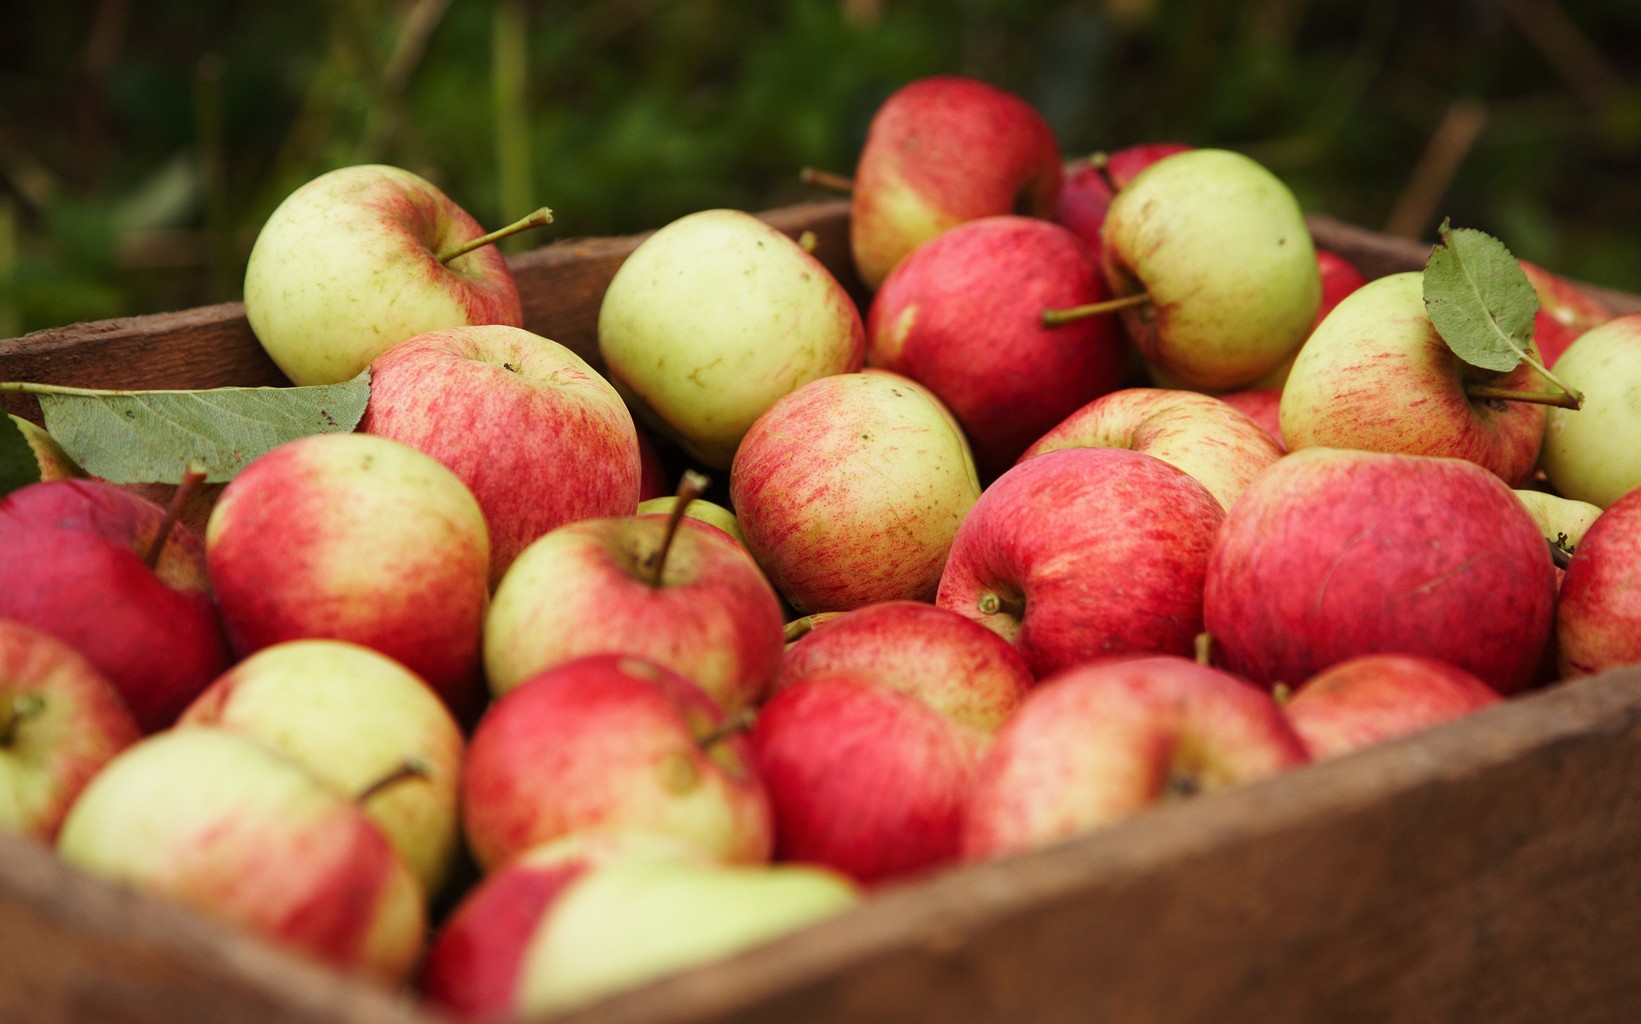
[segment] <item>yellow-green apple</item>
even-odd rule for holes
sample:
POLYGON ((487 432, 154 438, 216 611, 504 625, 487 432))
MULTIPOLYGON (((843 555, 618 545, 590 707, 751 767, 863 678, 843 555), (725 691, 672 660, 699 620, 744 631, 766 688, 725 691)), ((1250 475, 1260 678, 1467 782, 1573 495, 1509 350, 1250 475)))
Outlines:
POLYGON ((732 715, 759 702, 774 679, 784 645, 781 600, 746 549, 717 527, 681 516, 673 533, 663 517, 635 515, 567 524, 544 535, 522 553, 497 588, 484 627, 484 659, 490 690, 499 697, 540 671, 583 656, 600 653, 624 653, 658 662, 692 680, 732 715))
POLYGON ((1281 432, 1279 415, 1282 387, 1250 387, 1218 394, 1220 399, 1248 416, 1261 426, 1276 443, 1282 452, 1286 453, 1287 447, 1281 432))
POLYGON ((20 432, 32 455, 35 465, 36 479, 41 481, 80 477, 87 475, 83 471, 44 428, 15 414, 7 414, 10 420, 20 432))
POLYGON ((1290 452, 1312 447, 1347 448, 1466 459, 1491 470, 1510 486, 1520 486, 1534 471, 1544 430, 1545 406, 1470 393, 1480 387, 1532 392, 1538 375, 1527 361, 1506 374, 1465 364, 1447 345, 1425 313, 1422 272, 1410 271, 1379 278, 1349 294, 1316 329, 1300 351, 1282 391, 1279 426, 1290 452))
POLYGON ((607 653, 577 659, 532 676, 494 702, 474 730, 464 766, 460 806, 464 836, 479 867, 488 870, 527 848, 581 831, 653 833, 690 842, 713 857, 747 864, 770 859, 774 829, 767 792, 754 770, 747 741, 709 696, 683 676, 652 661, 607 653))
POLYGON ((1530 684, 1550 634, 1555 590, 1552 560, 1538 527, 1516 496, 1497 477, 1469 460, 1309 447, 1289 454, 1254 479, 1227 516, 1208 565, 1203 617, 1223 666, 1262 685, 1296 684, 1339 662, 1371 652, 1425 655, 1463 668, 1506 695, 1530 684))
POLYGON ((1058 143, 1048 121, 1027 101, 992 84, 961 76, 941 75, 914 80, 891 93, 874 113, 858 158, 850 205, 850 237, 853 260, 861 279, 869 289, 877 288, 899 260, 916 246, 965 221, 1006 213, 1051 218, 1058 205, 1064 174, 1058 143))
POLYGON ((1547 416, 1540 463, 1556 493, 1605 508, 1641 484, 1641 399, 1641 313, 1619 317, 1588 331, 1571 344, 1556 363, 1555 373, 1566 385, 1583 393, 1581 409, 1551 408, 1547 416))
MULTIPOLYGON (((745 542, 734 513, 720 504, 704 499, 696 498, 689 501, 683 513, 687 517, 718 528, 744 547, 745 542)), ((669 517, 679 500, 676 495, 663 495, 639 502, 636 515, 669 517)))
MULTIPOLYGON (((1582 541, 1589 528, 1602 513, 1600 506, 1535 489, 1515 489, 1515 494, 1528 510, 1549 545, 1569 556, 1582 541)), ((1562 577, 1558 568, 1557 580, 1562 577)))
POLYGON ((966 818, 962 851, 965 860, 980 861, 1055 844, 1165 803, 1266 778, 1308 762, 1304 746, 1270 695, 1234 676, 1178 656, 1152 656, 1085 665, 1043 679, 1001 731, 979 767, 966 818))
POLYGON ((347 973, 395 985, 407 978, 422 951, 425 923, 424 898, 415 877, 385 837, 348 796, 338 794, 290 758, 246 736, 228 730, 202 727, 168 730, 145 738, 110 761, 83 791, 63 823, 56 848, 66 862, 89 873, 156 895, 242 928, 347 973))
POLYGON ((727 469, 744 432, 776 399, 815 378, 859 369, 864 355, 864 327, 856 304, 827 268, 795 241, 750 213, 718 208, 685 215, 648 236, 624 261, 606 289, 598 315, 598 350, 611 379, 640 421, 708 467, 727 469))
POLYGON ((1562 679, 1591 674, 1613 667, 1641 663, 1641 488, 1614 501, 1591 525, 1571 557, 1560 591, 1555 623, 1558 671, 1562 679))
POLYGON ((138 740, 142 734, 110 681, 79 653, 57 637, 18 622, 0 619, 0 781, 0 829, 50 844, 54 842, 63 817, 84 786, 111 758, 138 740))
POLYGON ((1198 480, 1153 456, 1120 448, 1073 448, 1041 454, 1012 467, 984 492, 958 530, 937 595, 937 602, 991 628, 1019 648, 1037 678, 1088 661, 1118 655, 1155 653, 1190 654, 1202 625, 1203 584, 1209 551, 1226 512, 1198 480))
POLYGON ((282 641, 310 638, 340 639, 362 644, 394 658, 431 685, 461 719, 476 712, 485 697, 479 666, 490 563, 488 533, 480 505, 458 476, 434 458, 398 441, 357 432, 312 435, 285 443, 252 461, 224 489, 206 527, 207 562, 225 627, 240 657, 282 641))
POLYGON ((749 429, 731 470, 730 497, 749 550, 787 601, 800 612, 836 611, 890 599, 932 599, 953 537, 981 490, 969 446, 951 414, 927 388, 897 374, 874 370, 814 380, 781 399, 749 429))
POLYGON ((1072 231, 1098 256, 1103 248, 1102 230, 1107 210, 1116 192, 1127 185, 1140 171, 1163 158, 1193 148, 1184 144, 1160 142, 1139 144, 1077 160, 1066 166, 1064 184, 1054 220, 1072 231))
POLYGON ((1534 341, 1544 365, 1553 369, 1562 353, 1583 333, 1612 319, 1616 314, 1604 303, 1567 279, 1527 260, 1518 260, 1520 265, 1533 287, 1540 306, 1534 318, 1534 341))
POLYGON ((383 165, 354 165, 330 171, 296 189, 275 209, 258 233, 247 264, 243 290, 246 318, 264 349, 291 381, 304 386, 349 380, 394 343, 427 331, 472 324, 522 325, 522 308, 513 277, 501 253, 491 245, 444 261, 440 256, 485 233, 475 220, 433 184, 407 170, 383 165))
POLYGON ((166 509, 102 479, 47 480, 17 489, 0 501, 0 617, 22 622, 59 637, 88 659, 118 690, 123 702, 145 732, 168 726, 192 698, 229 665, 231 657, 213 600, 204 548, 198 536, 179 523, 166 530, 166 509))
POLYGON ((1187 472, 1206 487, 1227 510, 1254 476, 1283 455, 1282 450, 1261 425, 1220 399, 1197 392, 1162 388, 1127 388, 1102 396, 1079 409, 1043 434, 1021 456, 1021 462, 1049 451, 1078 447, 1115 447, 1146 453, 1187 472))
POLYGON ((1128 368, 1128 346, 1118 323, 1108 316, 1085 317, 1057 326, 1046 325, 1043 313, 1094 304, 1109 298, 1109 290, 1088 250, 1069 230, 1047 220, 1006 215, 967 221, 916 247, 893 269, 872 299, 867 318, 867 363, 915 379, 935 394, 960 422, 983 477, 989 479, 1008 467, 1033 440, 1079 407, 1116 387, 1128 368))
POLYGON ((1314 761, 1334 757, 1457 719, 1504 700, 1497 691, 1460 667, 1423 656, 1380 653, 1357 656, 1336 664, 1302 682, 1281 706, 1314 761))
POLYGON ((177 726, 217 726, 246 734, 289 755, 338 792, 349 795, 378 826, 416 874, 425 893, 436 896, 449 874, 460 840, 456 805, 464 738, 454 717, 425 681, 383 654, 343 640, 313 639, 276 643, 245 658, 217 679, 182 713, 177 726))
POLYGON ((565 1011, 669 974, 722 959, 853 907, 862 899, 858 888, 835 872, 804 865, 726 865, 688 857, 641 854, 594 856, 550 849, 524 856, 485 880, 453 913, 431 951, 423 988, 432 1003, 463 1021, 531 1018, 565 1011))
POLYGON ((371 362, 370 396, 358 429, 405 443, 435 457, 462 479, 480 503, 489 529, 493 586, 522 549, 550 529, 574 520, 631 514, 637 505, 641 479, 641 458, 632 416, 611 384, 569 348, 521 329, 499 325, 481 325, 429 332, 398 343, 371 362))
POLYGON ((1185 388, 1227 390, 1249 385, 1281 365, 1308 336, 1320 302, 1321 278, 1312 240, 1297 200, 1283 182, 1259 163, 1237 152, 1203 148, 1168 155, 1142 170, 1114 196, 1104 226, 1104 270, 1115 297, 1135 297, 1136 304, 1119 311, 1129 336, 1150 365, 1185 388))

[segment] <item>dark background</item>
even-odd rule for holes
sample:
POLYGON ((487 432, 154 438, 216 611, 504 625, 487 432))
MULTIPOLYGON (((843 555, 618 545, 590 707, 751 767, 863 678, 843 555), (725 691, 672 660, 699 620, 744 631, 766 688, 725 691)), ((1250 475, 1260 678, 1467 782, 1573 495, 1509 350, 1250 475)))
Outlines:
POLYGON ((1235 148, 1262 160, 1293 187, 1306 209, 1425 239, 1443 216, 1499 235, 1520 255, 1575 277, 1641 292, 1641 4, 1631 0, 1422 0, 1418 2, 915 0, 559 0, 370 0, 267 4, 104 1, 11 6, 0 42, 0 337, 57 324, 238 298, 244 260, 263 218, 294 187, 335 165, 389 161, 429 176, 489 227, 549 204, 558 222, 520 244, 641 230, 711 205, 757 210, 817 196, 795 177, 804 164, 850 172, 872 110, 896 85, 932 73, 970 73, 1020 93, 1047 114, 1068 156, 1159 140, 1235 148))

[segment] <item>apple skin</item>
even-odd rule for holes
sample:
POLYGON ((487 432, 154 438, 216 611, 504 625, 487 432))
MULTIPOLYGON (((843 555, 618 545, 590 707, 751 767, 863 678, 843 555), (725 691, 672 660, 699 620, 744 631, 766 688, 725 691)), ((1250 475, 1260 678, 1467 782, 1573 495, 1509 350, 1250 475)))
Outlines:
POLYGON ((204 548, 198 536, 179 523, 171 532, 153 570, 142 559, 166 513, 159 505, 99 479, 64 479, 25 485, 0 501, 0 615, 56 635, 84 656, 118 689, 122 700, 145 733, 167 726, 206 685, 230 664, 231 656, 212 596, 204 548))
POLYGON ((784 642, 781 600, 748 551, 717 527, 684 516, 665 559, 662 584, 656 587, 646 574, 665 537, 666 521, 662 516, 634 516, 570 523, 544 535, 522 553, 496 590, 484 628, 484 658, 489 687, 499 697, 541 671, 589 654, 623 653, 657 662, 691 679, 732 715, 762 700, 777 671, 784 642))
POLYGON ((438 894, 450 873, 460 839, 456 805, 464 740, 459 724, 426 682, 390 658, 368 648, 338 640, 314 639, 281 642, 249 655, 212 683, 182 714, 176 726, 213 726, 234 730, 280 750, 338 792, 351 797, 397 849, 428 895, 438 894), (422 774, 391 783, 361 802, 358 796, 410 763, 422 774))
POLYGON ((967 442, 949 411, 925 387, 897 374, 871 370, 813 381, 780 400, 749 430, 730 471, 730 498, 747 545, 782 596, 800 613, 845 610, 884 600, 933 598, 952 538, 982 489, 967 442))
POLYGON ((394 658, 429 683, 463 720, 478 711, 485 695, 478 667, 490 567, 488 532, 480 505, 459 477, 434 458, 397 441, 358 432, 310 435, 279 446, 249 463, 224 489, 206 526, 207 563, 227 633, 240 657, 285 640, 325 638, 356 642, 394 658))
POLYGON ((1320 304, 1312 327, 1319 323, 1347 296, 1366 284, 1368 280, 1354 264, 1341 254, 1329 250, 1318 248, 1316 252, 1322 288, 1320 304))
POLYGON ((1006 213, 1050 218, 1058 206, 1064 175, 1058 143, 1046 119, 1026 100, 990 84, 963 76, 935 75, 909 82, 888 96, 872 117, 857 163, 850 207, 850 243, 855 266, 867 289, 876 289, 904 256, 920 244, 965 221, 1006 213))
POLYGON ((1118 448, 1072 448, 1038 455, 1011 468, 982 494, 955 537, 935 603, 986 625, 1017 646, 1037 678, 1103 657, 1149 653, 1188 654, 1202 628, 1202 590, 1208 555, 1225 514, 1219 502, 1193 477, 1153 456, 1118 448), (1001 608, 991 613, 981 606, 990 597, 1003 599, 1001 608))
POLYGON ((1341 661, 1363 654, 1391 652, 1426 656, 1464 668, 1506 696, 1529 686, 1550 634, 1555 592, 1553 567, 1542 533, 1519 500, 1497 477, 1467 460, 1310 447, 1287 455, 1254 480, 1227 516, 1208 565, 1203 618, 1224 667, 1261 685, 1294 685, 1341 661))
POLYGON ((84 477, 84 472, 45 429, 33 422, 13 414, 7 414, 10 420, 21 433, 33 454, 38 473, 38 479, 43 481, 84 477))
POLYGON ((1558 672, 1565 679, 1597 673, 1611 667, 1641 663, 1641 490, 1634 491, 1612 503, 1590 526, 1568 564, 1560 592, 1555 624, 1558 672))
POLYGON ((726 720, 715 702, 686 678, 656 663, 625 655, 604 654, 573 660, 532 677, 497 700, 479 722, 468 747, 460 799, 464 835, 478 865, 487 871, 526 848, 580 831, 656 833, 693 843, 711 856, 742 864, 767 861, 774 841, 769 797, 755 770, 746 737, 729 734, 702 745, 726 720))
POLYGON ((1142 170, 1113 198, 1104 227, 1103 269, 1115 297, 1146 293, 1152 301, 1120 312, 1127 333, 1149 365, 1183 387, 1202 390, 1230 390, 1249 385, 1279 367, 1308 336, 1320 302, 1321 278, 1308 225, 1292 192, 1266 168, 1242 154, 1217 149, 1192 149, 1165 157, 1142 170))
POLYGON ((1641 405, 1635 398, 1641 386, 1641 312, 1619 317, 1586 332, 1570 345, 1555 365, 1556 376, 1585 396, 1581 410, 1551 409, 1547 415, 1540 464, 1557 494, 1606 508, 1641 485, 1641 446, 1635 443, 1641 431, 1641 405))
POLYGON ((229 730, 201 727, 165 731, 145 738, 110 761, 81 794, 64 821, 56 849, 66 862, 91 874, 142 890, 243 928, 340 971, 392 985, 407 979, 422 949, 425 924, 424 897, 415 877, 380 831, 347 797, 339 795, 283 754, 229 730))
POLYGON ((1196 392, 1158 388, 1127 388, 1107 394, 1084 406, 1042 435, 1021 456, 1021 461, 1052 451, 1075 447, 1114 447, 1147 453, 1182 470, 1201 482, 1227 510, 1254 476, 1281 457, 1284 451, 1257 422, 1220 399, 1196 392))
POLYGON ((1218 394, 1221 400, 1242 412, 1259 424, 1276 443, 1282 452, 1286 453, 1288 449, 1280 428, 1280 407, 1282 387, 1251 387, 1218 394))
POLYGON ((1111 294, 1088 250, 1069 230, 1046 220, 1015 216, 992 216, 965 222, 918 246, 897 264, 874 296, 867 315, 867 364, 910 377, 931 390, 960 422, 983 478, 989 479, 1008 467, 1035 439, 1079 407, 1118 386, 1128 367, 1128 346, 1119 323, 1110 316, 1093 316, 1053 327, 1043 324, 1042 313, 1104 301, 1111 294))
POLYGON ((1075 161, 1067 166, 1059 205, 1054 216, 1055 221, 1071 230, 1098 256, 1103 248, 1103 226, 1107 210, 1114 195, 1142 170, 1166 156, 1185 151, 1193 147, 1179 143, 1157 142, 1139 144, 1075 161))
POLYGON ((1270 695, 1229 674, 1177 656, 1153 656, 1083 665, 1043 680, 1006 725, 979 766, 965 824, 961 854, 966 861, 982 861, 1045 846, 1077 836, 1167 802, 1272 776, 1308 762, 1304 746, 1270 695))
POLYGON ((1602 302, 1568 280, 1530 261, 1518 260, 1533 287, 1540 304, 1534 323, 1534 342, 1545 365, 1553 369, 1563 352, 1583 333, 1614 318, 1616 314, 1602 302))
MULTIPOLYGON (((1590 527, 1603 512, 1599 506, 1535 489, 1516 489, 1514 493, 1530 513, 1548 543, 1559 545, 1570 554, 1579 545, 1590 527)), ((1558 568, 1557 579, 1559 584, 1563 571, 1558 568)))
POLYGON ((1532 403, 1469 399, 1465 388, 1470 382, 1526 391, 1541 390, 1536 371, 1525 361, 1513 372, 1502 374, 1469 366, 1452 353, 1430 322, 1424 307, 1422 273, 1414 270, 1377 279, 1349 294, 1310 336, 1296 358, 1282 392, 1279 426, 1290 452, 1312 447, 1347 448, 1467 459, 1490 470, 1512 487, 1522 485, 1536 467, 1545 421, 1545 407, 1532 403))
POLYGON ((1497 691, 1461 668, 1429 658, 1396 654, 1368 654, 1340 662, 1303 682, 1281 706, 1314 761, 1334 757, 1463 717, 1504 700, 1497 691))
POLYGON ((492 587, 523 548, 550 529, 574 520, 632 514, 639 499, 642 465, 633 419, 615 389, 578 355, 562 345, 515 327, 483 325, 430 332, 399 343, 372 361, 370 397, 358 430, 396 440, 433 456, 454 472, 472 491, 484 513, 490 535, 492 587))
POLYGON ((112 683, 80 654, 54 636, 18 622, 0 619, 0 709, 4 709, 0 758, 0 829, 52 845, 67 809, 87 783, 114 756, 140 739, 142 731, 125 707, 112 683))
POLYGON ((383 165, 354 165, 323 174, 290 193, 260 229, 247 264, 244 286, 245 312, 254 333, 275 364, 297 385, 329 384, 351 379, 394 343, 428 331, 472 324, 523 325, 522 309, 516 286, 502 253, 488 245, 442 265, 436 254, 486 233, 482 227, 435 186, 407 170, 383 165))
POLYGON ((718 209, 695 212, 671 222, 648 237, 623 262, 605 291, 598 315, 598 349, 610 379, 639 420, 705 466, 728 469, 744 432, 780 397, 812 379, 859 369, 864 359, 864 326, 854 301, 824 265, 782 232, 744 211, 718 209))

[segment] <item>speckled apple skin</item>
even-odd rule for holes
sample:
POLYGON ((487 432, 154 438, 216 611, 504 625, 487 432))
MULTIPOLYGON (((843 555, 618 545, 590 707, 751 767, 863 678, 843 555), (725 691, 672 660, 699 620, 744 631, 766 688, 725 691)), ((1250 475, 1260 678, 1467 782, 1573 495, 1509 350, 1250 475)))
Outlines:
POLYGON ((427 331, 470 324, 523 325, 522 309, 515 283, 501 251, 489 245, 443 264, 436 254, 484 234, 486 230, 434 185, 409 171, 384 165, 355 165, 328 172, 298 188, 278 206, 259 232, 247 264, 243 295, 248 322, 269 356, 294 383, 308 385, 348 381, 394 343, 427 331))
POLYGON ((1137 653, 1189 654, 1202 627, 1202 598, 1208 555, 1225 513, 1216 499, 1193 477, 1153 456, 1118 448, 1072 448, 1042 454, 1014 466, 984 492, 956 534, 935 603, 978 621, 1015 643, 1038 678, 1086 661, 1137 653), (992 591, 1024 602, 1023 617, 1005 610, 989 615, 979 608, 980 597, 992 591))
POLYGON ((1209 564, 1205 595, 1205 622, 1222 665, 1262 685, 1296 684, 1339 662, 1362 654, 1392 652, 1421 655, 1460 666, 1506 695, 1528 686, 1550 635, 1555 589, 1553 568, 1544 539, 1526 508, 1497 477, 1467 460, 1315 448, 1291 453, 1254 480, 1227 517, 1209 564))
POLYGON ((1281 706, 1314 760, 1338 756, 1460 718, 1504 700, 1496 690, 1460 667, 1422 656, 1383 653, 1362 655, 1336 664, 1303 682, 1281 706))
POLYGON ((1108 316, 1089 317, 1054 327, 1044 326, 1042 313, 1103 301, 1111 295, 1087 248, 1067 229, 1046 220, 1015 216, 997 216, 972 220, 952 228, 909 253, 888 276, 872 300, 867 319, 867 364, 908 376, 929 388, 961 423, 983 478, 992 478, 1008 467, 1033 441, 1078 408, 1116 387, 1128 369, 1128 344, 1118 321, 1108 316))
POLYGON ((870 122, 857 164, 851 196, 850 233, 853 257, 861 279, 870 289, 878 287, 896 263, 917 245, 962 222, 986 216, 1012 213, 1049 218, 1057 208, 1064 177, 1059 145, 1047 120, 1024 99, 988 83, 958 76, 930 76, 905 85, 885 99, 870 122))
POLYGON ((1592 523, 1573 555, 1562 583, 1556 621, 1559 674, 1566 678, 1595 673, 1611 667, 1641 663, 1641 488, 1615 501, 1592 523))

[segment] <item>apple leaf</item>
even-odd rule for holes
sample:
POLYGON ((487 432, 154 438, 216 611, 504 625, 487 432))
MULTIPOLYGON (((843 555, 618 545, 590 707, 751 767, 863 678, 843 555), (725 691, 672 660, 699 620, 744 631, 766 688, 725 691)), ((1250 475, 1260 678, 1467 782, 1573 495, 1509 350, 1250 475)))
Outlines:
POLYGON ((33 449, 21 428, 9 415, 0 411, 0 496, 32 483, 41 480, 39 464, 33 449))
POLYGON ((1499 239, 1475 229, 1453 229, 1445 219, 1439 231, 1440 240, 1431 251, 1423 276, 1423 297, 1427 314, 1441 337, 1462 361, 1481 368, 1501 372, 1513 371, 1528 354, 1538 302, 1536 293, 1517 260, 1499 239))
POLYGON ((351 431, 362 417, 369 394, 369 369, 340 384, 296 387, 232 387, 193 391, 80 391, 73 389, 41 389, 37 393, 48 429, 68 454, 90 474, 118 483, 179 483, 191 462, 206 471, 206 482, 225 482, 256 457, 285 442, 310 434, 351 431))

